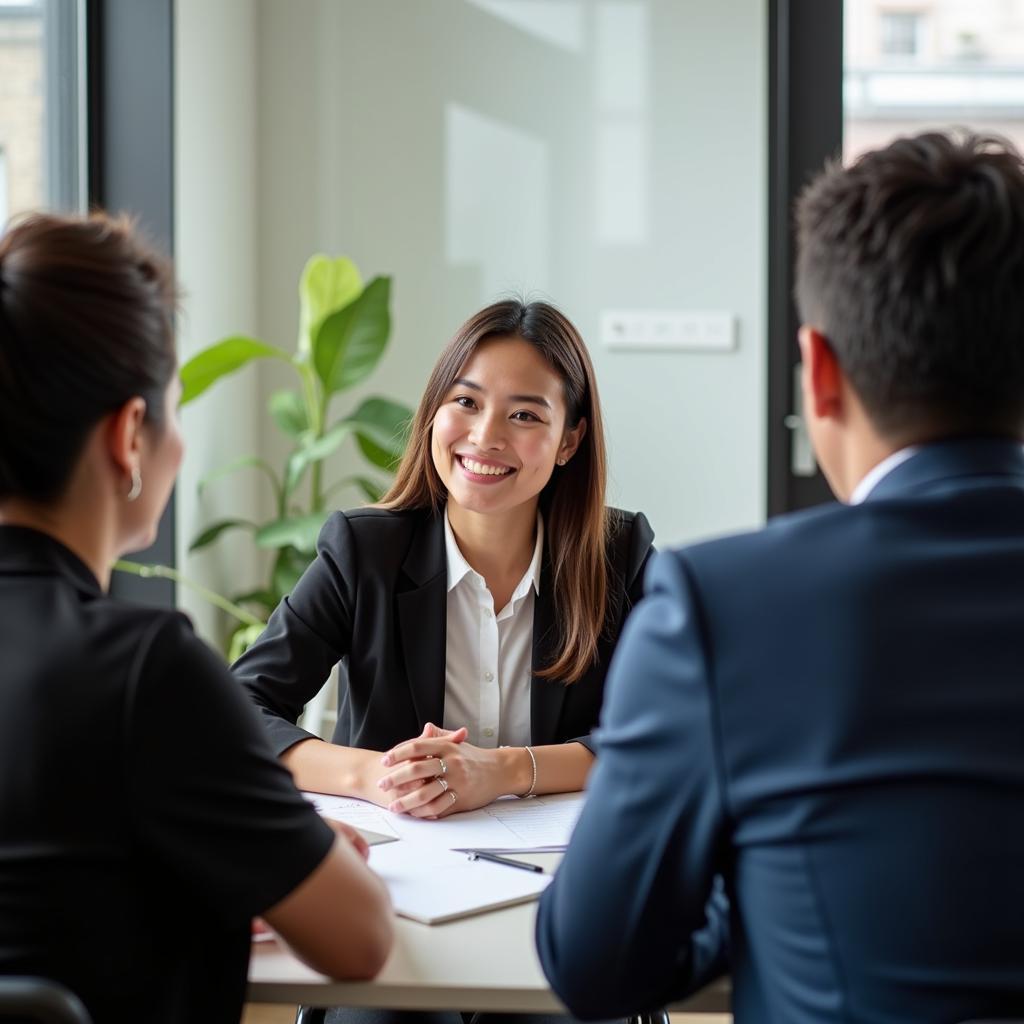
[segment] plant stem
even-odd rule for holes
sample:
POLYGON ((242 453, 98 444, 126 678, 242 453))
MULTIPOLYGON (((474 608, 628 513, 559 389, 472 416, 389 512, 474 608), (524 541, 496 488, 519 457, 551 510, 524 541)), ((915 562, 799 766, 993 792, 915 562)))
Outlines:
POLYGON ((190 579, 171 567, 157 564, 145 564, 123 560, 119 560, 114 563, 113 569, 131 573, 143 578, 163 578, 171 580, 192 590, 213 605, 219 608, 245 624, 256 626, 266 626, 265 622, 245 609, 219 594, 190 579))
MULTIPOLYGON (((326 396, 320 386, 313 368, 309 362, 300 365, 304 386, 304 394, 307 411, 307 418, 315 440, 323 437, 326 414, 326 396)), ((322 468, 318 459, 311 467, 310 473, 311 487, 311 512, 320 511, 323 505, 322 484, 322 468)))

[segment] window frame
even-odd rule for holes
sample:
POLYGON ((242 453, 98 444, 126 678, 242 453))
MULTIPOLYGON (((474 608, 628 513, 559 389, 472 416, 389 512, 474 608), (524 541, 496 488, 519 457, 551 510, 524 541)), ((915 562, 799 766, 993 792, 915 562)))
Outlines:
POLYGON ((798 442, 790 426, 798 409, 794 369, 799 363, 797 332, 799 323, 793 299, 795 246, 792 225, 793 202, 803 187, 828 159, 841 157, 843 130, 843 0, 769 0, 769 89, 768 334, 767 513, 769 517, 835 499, 819 469, 810 477, 796 475, 792 469, 798 442))
MULTIPOLYGON (((89 205, 134 215, 147 238, 171 257, 174 249, 174 1, 168 0, 85 0, 87 167, 89 205)), ((114 573, 111 590, 117 597, 167 608, 175 607, 175 583, 164 579, 143 579, 124 573, 114 573)), ((135 561, 175 566, 175 501, 173 493, 160 520, 157 538, 149 548, 132 556, 135 561)))

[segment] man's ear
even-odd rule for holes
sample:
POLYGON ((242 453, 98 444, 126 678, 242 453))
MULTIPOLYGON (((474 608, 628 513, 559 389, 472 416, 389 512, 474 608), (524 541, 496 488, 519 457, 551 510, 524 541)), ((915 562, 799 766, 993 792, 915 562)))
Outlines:
POLYGON ((843 400, 843 374, 836 357, 826 336, 813 326, 803 324, 797 334, 802 358, 802 379, 804 394, 805 412, 810 412, 818 419, 841 420, 845 412, 843 400))
POLYGON ((110 414, 107 431, 107 441, 109 453, 112 461, 125 477, 131 477, 133 471, 139 468, 141 456, 141 433, 146 411, 146 401, 137 395, 110 414))

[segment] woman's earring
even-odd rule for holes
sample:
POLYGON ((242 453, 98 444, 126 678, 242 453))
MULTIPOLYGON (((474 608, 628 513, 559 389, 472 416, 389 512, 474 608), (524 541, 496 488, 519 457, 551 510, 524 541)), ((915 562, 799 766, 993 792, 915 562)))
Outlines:
POLYGON ((563 457, 564 458, 560 458, 557 460, 559 466, 563 466, 567 463, 567 459, 563 457))
POLYGON ((126 498, 130 502, 134 501, 142 494, 142 482, 141 473, 138 467, 134 466, 131 471, 131 486, 126 498))

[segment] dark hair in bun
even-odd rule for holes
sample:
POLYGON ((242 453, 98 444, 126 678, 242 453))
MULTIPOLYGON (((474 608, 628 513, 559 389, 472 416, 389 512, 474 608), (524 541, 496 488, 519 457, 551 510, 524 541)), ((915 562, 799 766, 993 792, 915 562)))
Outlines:
POLYGON ((85 218, 37 214, 18 219, 0 239, 0 498, 19 497, 41 502, 53 501, 63 492, 91 429, 106 415, 137 395, 146 400, 146 419, 159 429, 164 415, 164 394, 176 367, 172 321, 177 297, 171 264, 140 238, 131 220, 97 213, 85 218))

